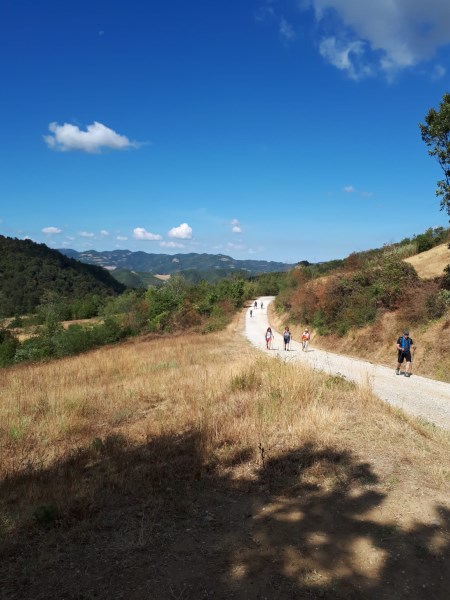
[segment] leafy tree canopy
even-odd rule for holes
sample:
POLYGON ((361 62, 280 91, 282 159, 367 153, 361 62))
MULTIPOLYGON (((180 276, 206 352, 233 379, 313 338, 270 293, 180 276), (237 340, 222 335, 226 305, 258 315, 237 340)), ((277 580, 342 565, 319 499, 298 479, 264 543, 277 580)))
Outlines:
POLYGON ((423 140, 429 148, 429 155, 435 157, 441 167, 444 174, 444 179, 437 182, 436 196, 441 198, 441 209, 446 211, 450 216, 450 93, 445 93, 441 102, 438 110, 431 108, 428 112, 425 118, 425 124, 419 124, 421 135, 423 140))

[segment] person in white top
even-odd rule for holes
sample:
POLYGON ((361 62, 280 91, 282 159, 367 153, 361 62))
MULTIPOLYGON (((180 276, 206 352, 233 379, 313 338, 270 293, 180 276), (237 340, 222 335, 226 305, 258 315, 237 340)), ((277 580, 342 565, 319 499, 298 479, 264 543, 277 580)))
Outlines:
POLYGON ((310 339, 310 334, 308 329, 306 328, 302 334, 301 338, 302 344, 302 351, 307 351, 310 339))

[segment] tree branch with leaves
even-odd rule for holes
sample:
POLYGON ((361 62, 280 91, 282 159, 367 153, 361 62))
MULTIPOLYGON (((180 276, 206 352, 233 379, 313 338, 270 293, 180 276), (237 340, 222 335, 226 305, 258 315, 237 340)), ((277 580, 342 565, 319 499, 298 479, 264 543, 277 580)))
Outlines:
POLYGON ((441 102, 438 110, 431 108, 428 112, 425 118, 425 124, 419 124, 421 132, 422 139, 429 148, 429 155, 435 157, 441 167, 444 174, 444 179, 438 181, 437 184, 436 196, 440 198, 441 210, 446 210, 450 216, 450 93, 445 93, 441 102))

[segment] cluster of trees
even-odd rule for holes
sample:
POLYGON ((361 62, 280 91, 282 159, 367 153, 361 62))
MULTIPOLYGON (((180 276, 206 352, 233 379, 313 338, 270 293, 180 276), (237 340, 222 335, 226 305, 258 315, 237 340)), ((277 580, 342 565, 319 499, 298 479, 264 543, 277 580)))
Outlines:
POLYGON ((50 249, 44 244, 38 244, 30 240, 22 240, 0 236, 0 317, 4 317, 34 312, 41 302, 44 293, 53 293, 64 299, 82 299, 96 295, 106 298, 121 293, 125 290, 125 286, 116 280, 103 268, 80 263, 74 259, 68 258, 57 251, 50 249))
POLYGON ((126 337, 143 333, 171 333, 190 329, 205 333, 221 329, 229 323, 234 313, 242 306, 244 301, 258 295, 276 294, 285 286, 286 273, 270 273, 249 280, 235 277, 225 279, 213 284, 203 281, 193 284, 180 275, 173 276, 166 284, 157 288, 130 290, 118 296, 107 298, 95 295, 70 302, 61 301, 53 292, 45 292, 36 313, 30 317, 15 317, 8 326, 0 329, 0 367, 24 361, 31 361, 68 356, 107 344, 116 342, 126 337), (63 326, 62 321, 94 317, 101 317, 87 324, 75 323, 63 326), (15 334, 18 327, 33 333, 21 343, 15 334))

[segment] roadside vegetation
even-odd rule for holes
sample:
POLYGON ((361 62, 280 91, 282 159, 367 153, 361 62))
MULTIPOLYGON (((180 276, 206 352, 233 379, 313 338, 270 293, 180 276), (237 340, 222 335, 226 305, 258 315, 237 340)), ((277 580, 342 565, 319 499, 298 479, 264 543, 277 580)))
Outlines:
POLYGON ((249 280, 236 277, 227 278, 213 284, 203 281, 193 284, 180 275, 173 276, 163 285, 147 289, 130 290, 112 298, 96 295, 72 301, 68 301, 51 292, 45 293, 34 315, 27 317, 17 316, 12 319, 5 320, 0 330, 0 367, 22 362, 37 361, 72 355, 141 334, 165 335, 188 330, 205 334, 222 329, 228 325, 234 315, 248 298, 264 294, 277 294, 287 274, 270 273, 249 280), (70 323, 74 319, 81 322, 70 323))

